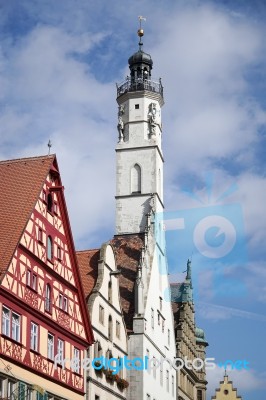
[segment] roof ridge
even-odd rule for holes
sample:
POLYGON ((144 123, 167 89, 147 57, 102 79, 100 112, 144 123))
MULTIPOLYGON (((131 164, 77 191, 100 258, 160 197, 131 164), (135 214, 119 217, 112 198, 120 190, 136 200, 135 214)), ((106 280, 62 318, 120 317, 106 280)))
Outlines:
POLYGON ((53 158, 57 155, 55 154, 52 154, 48 155, 39 156, 27 157, 19 158, 15 159, 3 160, 1 161, 0 159, 0 164, 10 163, 14 163, 23 161, 36 160, 53 158))

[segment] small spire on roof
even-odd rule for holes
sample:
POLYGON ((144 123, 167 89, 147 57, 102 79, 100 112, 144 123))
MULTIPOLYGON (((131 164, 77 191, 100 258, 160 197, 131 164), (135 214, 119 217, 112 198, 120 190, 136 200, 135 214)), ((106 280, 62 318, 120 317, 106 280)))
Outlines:
POLYGON ((52 143, 50 139, 49 140, 47 145, 48 147, 48 155, 50 155, 50 151, 52 146, 52 143))
POLYGON ((141 52, 141 46, 143 45, 142 40, 142 36, 144 36, 144 30, 142 28, 142 21, 146 21, 146 18, 142 16, 137 17, 139 18, 140 26, 137 33, 138 33, 139 39, 140 37, 139 44, 139 49, 141 52))

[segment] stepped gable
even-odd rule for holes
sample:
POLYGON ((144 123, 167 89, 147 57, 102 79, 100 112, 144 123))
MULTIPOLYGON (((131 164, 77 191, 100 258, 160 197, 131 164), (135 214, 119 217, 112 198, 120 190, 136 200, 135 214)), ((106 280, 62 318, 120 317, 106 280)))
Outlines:
POLYGON ((134 234, 130 235, 119 235, 115 236, 111 243, 113 247, 116 259, 117 269, 121 269, 121 273, 119 276, 119 280, 121 303, 125 322, 128 333, 133 332, 133 318, 135 313, 134 294, 134 288, 138 266, 141 254, 141 250, 144 245, 144 234, 134 234))
POLYGON ((98 263, 100 256, 100 249, 93 249, 91 250, 77 251, 76 253, 80 272, 81 276, 82 283, 86 299, 88 298, 92 291, 96 283, 98 275, 98 263))
POLYGON ((35 205, 49 170, 54 167, 52 165, 55 160, 55 155, 48 155, 46 156, 9 160, 0 162, 0 180, 1 184, 0 197, 0 253, 0 281, 9 267, 11 260, 35 205))

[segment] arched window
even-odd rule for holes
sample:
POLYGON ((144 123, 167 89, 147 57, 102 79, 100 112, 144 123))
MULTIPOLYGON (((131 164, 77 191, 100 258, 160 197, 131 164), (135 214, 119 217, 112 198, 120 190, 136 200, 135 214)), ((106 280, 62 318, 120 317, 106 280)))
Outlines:
POLYGON ((51 193, 49 193, 47 199, 47 210, 52 213, 53 211, 53 199, 51 193))
POLYGON ((51 312, 51 287, 49 283, 47 285, 46 283, 45 294, 45 311, 51 312))
POLYGON ((51 236, 48 236, 47 241, 47 258, 50 260, 54 259, 53 258, 53 244, 51 236))
POLYGON ((112 302, 112 284, 111 279, 108 284, 108 300, 111 304, 112 302))
POLYGON ((113 333, 113 324, 111 315, 109 315, 108 324, 108 338, 111 342, 112 341, 113 333))
POLYGON ((132 167, 131 172, 131 192, 134 193, 141 193, 141 169, 139 165, 137 164, 136 164, 132 167))
POLYGON ((101 345, 99 341, 96 341, 94 345, 94 358, 98 358, 102 356, 102 349, 101 345))

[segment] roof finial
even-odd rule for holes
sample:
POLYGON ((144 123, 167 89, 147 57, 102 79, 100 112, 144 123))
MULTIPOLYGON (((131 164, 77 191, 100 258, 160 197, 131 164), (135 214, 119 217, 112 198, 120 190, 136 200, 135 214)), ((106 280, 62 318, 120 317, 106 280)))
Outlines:
POLYGON ((186 278, 187 279, 191 279, 191 260, 188 259, 187 262, 187 268, 186 273, 187 271, 186 278))
POLYGON ((144 30, 142 28, 142 20, 145 21, 146 21, 146 18, 142 16, 137 17, 139 18, 140 26, 137 33, 138 33, 139 39, 140 37, 139 44, 139 49, 141 52, 141 46, 143 45, 142 40, 142 36, 144 36, 144 30))
POLYGON ((228 377, 227 372, 225 367, 224 377, 228 377))
POLYGON ((52 146, 52 143, 50 139, 49 140, 47 145, 48 147, 48 155, 50 155, 50 151, 52 146))

